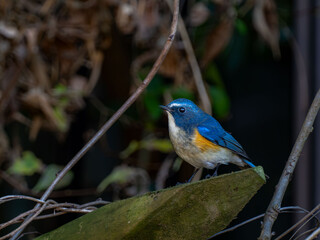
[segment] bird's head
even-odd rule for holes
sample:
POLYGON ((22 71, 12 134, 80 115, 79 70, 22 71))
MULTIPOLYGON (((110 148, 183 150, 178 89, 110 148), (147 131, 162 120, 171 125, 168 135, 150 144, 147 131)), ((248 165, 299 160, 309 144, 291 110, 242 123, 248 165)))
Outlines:
POLYGON ((164 110, 168 113, 169 121, 169 123, 174 120, 175 125, 181 128, 186 131, 192 130, 195 126, 201 122, 206 116, 206 114, 195 104, 191 101, 187 99, 180 98, 173 101, 167 105, 166 106, 160 105, 160 108, 164 110))

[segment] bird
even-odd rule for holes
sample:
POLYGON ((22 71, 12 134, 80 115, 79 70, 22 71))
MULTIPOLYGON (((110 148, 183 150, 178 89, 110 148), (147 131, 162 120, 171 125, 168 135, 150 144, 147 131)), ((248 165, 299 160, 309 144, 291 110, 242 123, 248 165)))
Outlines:
POLYGON ((221 164, 227 164, 231 163, 237 165, 242 168, 255 167, 245 151, 238 141, 229 133, 225 131, 218 121, 213 117, 202 110, 194 103, 190 100, 182 98, 178 98, 167 105, 160 105, 160 108, 166 112, 168 117, 169 135, 171 141, 174 149, 178 156, 196 168, 188 182, 190 182, 198 170, 203 167, 209 169, 216 169, 221 164))

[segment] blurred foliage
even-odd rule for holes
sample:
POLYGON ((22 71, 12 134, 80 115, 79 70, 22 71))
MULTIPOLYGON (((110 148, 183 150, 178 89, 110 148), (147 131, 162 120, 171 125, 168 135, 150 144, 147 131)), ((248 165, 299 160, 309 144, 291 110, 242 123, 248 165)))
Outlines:
MULTIPOLYGON (((51 164, 47 166, 46 166, 40 178, 36 184, 33 188, 34 191, 37 192, 43 191, 47 189, 56 177, 57 173, 63 169, 63 166, 55 165, 56 164, 51 164)), ((56 186, 55 189, 60 189, 65 187, 69 185, 73 179, 73 177, 74 175, 72 171, 69 171, 56 186)))
POLYGON ((151 138, 153 139, 147 139, 139 141, 133 140, 130 143, 126 149, 121 152, 119 156, 124 159, 127 158, 133 153, 138 150, 143 149, 151 151, 154 150, 164 153, 169 153, 173 151, 173 148, 171 143, 169 139, 155 139, 151 138))
POLYGON ((29 151, 26 151, 22 153, 22 156, 14 160, 14 162, 10 168, 9 167, 8 172, 11 174, 15 174, 29 176, 34 174, 35 173, 40 172, 42 165, 42 164, 41 160, 36 157, 33 153, 29 151))
POLYGON ((219 119, 223 119, 227 118, 230 113, 230 100, 225 88, 223 81, 218 69, 215 64, 211 63, 213 64, 209 64, 206 70, 205 74, 205 78, 209 83, 213 83, 213 85, 211 85, 209 89, 209 93, 212 99, 213 112, 215 117, 219 119))
POLYGON ((115 183, 122 184, 126 183, 132 174, 133 174, 134 170, 133 168, 126 167, 124 168, 117 168, 112 171, 98 186, 97 189, 98 192, 101 192, 105 190, 110 184, 115 183))
POLYGON ((131 197, 137 195, 144 194, 150 190, 150 179, 148 174, 145 170, 141 168, 131 167, 125 165, 121 165, 114 168, 112 172, 98 185, 97 190, 101 194, 109 185, 113 186, 113 199, 119 199, 125 197, 131 197))

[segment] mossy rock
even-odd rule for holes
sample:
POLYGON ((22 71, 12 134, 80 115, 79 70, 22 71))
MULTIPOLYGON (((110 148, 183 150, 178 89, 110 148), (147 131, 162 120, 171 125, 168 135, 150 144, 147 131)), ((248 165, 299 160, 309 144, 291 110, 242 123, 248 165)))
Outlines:
POLYGON ((37 238, 37 240, 51 240, 68 239, 83 240, 90 239, 94 240, 145 239, 206 239, 210 236, 224 229, 237 215, 265 182, 265 176, 262 167, 256 167, 188 184, 184 184, 139 196, 119 201, 109 204, 81 217, 37 238))

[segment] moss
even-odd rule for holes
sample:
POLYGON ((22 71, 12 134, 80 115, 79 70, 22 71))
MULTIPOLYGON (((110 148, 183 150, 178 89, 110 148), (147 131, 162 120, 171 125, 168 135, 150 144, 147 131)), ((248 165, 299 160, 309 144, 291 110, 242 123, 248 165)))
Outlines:
POLYGON ((229 174, 227 174, 193 183, 180 185, 159 191, 148 193, 144 195, 112 203, 77 219, 49 233, 40 236, 37 240, 46 239, 96 239, 94 240, 104 239, 204 239, 225 228, 237 215, 258 190, 265 182, 262 166, 229 174))

